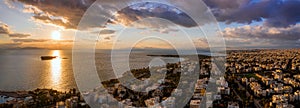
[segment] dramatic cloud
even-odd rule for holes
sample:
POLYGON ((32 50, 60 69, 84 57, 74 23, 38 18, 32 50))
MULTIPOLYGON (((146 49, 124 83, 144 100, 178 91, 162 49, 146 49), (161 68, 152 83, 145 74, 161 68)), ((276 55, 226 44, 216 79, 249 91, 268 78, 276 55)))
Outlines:
MULTIPOLYGON (((147 3, 145 4, 138 4, 131 7, 128 7, 119 11, 114 20, 122 24, 126 25, 130 25, 131 23, 144 18, 149 18, 153 17, 165 19, 170 21, 176 24, 186 27, 193 27, 198 25, 186 14, 182 12, 174 7, 171 7, 166 5, 151 3, 147 3), (139 8, 134 8, 134 7, 138 7, 139 8)), ((161 24, 158 22, 153 22, 151 23, 147 23, 150 24, 161 24)))
MULTIPOLYGON (((218 21, 229 23, 235 22, 240 23, 251 23, 254 21, 261 21, 265 18, 265 25, 275 27, 287 27, 290 25, 294 25, 300 21, 300 11, 294 11, 300 9, 300 1, 296 0, 263 0, 259 1, 255 0, 203 0, 211 9, 213 13, 216 17, 218 21)), ((26 9, 27 12, 32 12, 35 14, 34 18, 43 21, 47 23, 51 23, 66 27, 67 28, 76 28, 76 27, 85 11, 95 0, 42 0, 44 1, 36 0, 18 0, 21 2, 30 5, 34 6, 38 9, 30 9, 26 9)), ((142 4, 128 7, 122 10, 117 13, 117 17, 111 21, 115 23, 120 23, 128 26, 132 22, 144 18, 150 17, 154 17, 163 18, 172 21, 173 23, 181 25, 187 27, 193 27, 197 25, 191 18, 184 13, 175 8, 159 4, 151 3, 142 4)), ((111 11, 108 7, 107 11, 111 11)), ((119 2, 117 1, 111 1, 114 2, 119 2)))
POLYGON ((231 44, 232 45, 246 44, 249 46, 257 45, 264 46, 274 46, 278 47, 283 46, 288 47, 286 46, 293 47, 300 47, 295 45, 300 44, 299 38, 300 40, 300 24, 296 24, 296 25, 285 28, 281 27, 281 28, 272 27, 268 27, 263 25, 255 26, 248 26, 248 25, 235 28, 226 28, 223 32, 223 33, 227 40, 227 45, 231 44))
POLYGON ((248 25, 235 28, 226 28, 223 33, 225 37, 230 37, 247 38, 259 38, 270 39, 287 40, 296 40, 300 39, 300 24, 298 24, 287 28, 278 28, 262 26, 252 26, 254 27, 248 26, 248 25))
POLYGON ((251 0, 202 0, 211 8, 226 9, 234 9, 238 8, 242 5, 248 4, 251 0))
POLYGON ((235 22, 240 23, 251 23, 254 21, 261 21, 265 18, 265 25, 269 26, 270 27, 289 27, 287 26, 298 24, 296 23, 300 21, 300 11, 294 11, 300 9, 299 4, 300 6, 300 1, 298 0, 263 0, 259 1, 255 0, 204 0, 204 1, 208 6, 212 8, 212 11, 216 17, 218 21, 229 23, 235 22))
MULTIPOLYGON (((300 21, 300 11, 294 11, 300 9, 300 0, 263 0, 259 1, 255 0, 203 0, 211 9, 213 13, 216 17, 218 21, 229 23, 237 22, 238 23, 251 23, 254 21, 264 21, 265 25, 272 27, 287 27, 295 24, 300 21)), ((95 0, 18 0, 27 5, 31 5, 34 7, 28 6, 24 8, 27 8, 23 11, 34 13, 34 19, 42 21, 46 23, 51 23, 73 29, 75 29, 79 22, 82 16, 87 9, 95 0)), ((117 23, 125 25, 130 25, 130 23, 143 18, 154 17, 166 19, 171 21, 176 24, 181 25, 185 27, 193 27, 198 25, 188 16, 184 13, 173 7, 155 3, 143 3, 128 7, 118 12, 114 19, 108 21, 112 23, 117 23)), ((108 13, 102 13, 108 15, 113 13, 109 12, 117 8, 109 7, 102 7, 108 13)), ((120 2, 118 1, 105 1, 114 4, 113 2, 120 2)), ((194 6, 189 8, 195 8, 194 6)), ((100 14, 99 12, 94 14, 100 14)))
POLYGON ((85 11, 95 0, 17 0, 27 5, 32 5, 30 6, 25 6, 25 10, 23 11, 27 12, 34 13, 34 14, 33 18, 46 23, 50 23, 65 27, 65 28, 70 29, 76 29, 77 25, 85 11))
MULTIPOLYGON (((82 16, 86 10, 95 0, 45 0, 41 1, 37 0, 38 1, 28 0, 18 0, 25 4, 25 8, 23 11, 28 13, 32 13, 34 14, 33 18, 37 20, 42 22, 55 24, 67 28, 71 29, 75 29, 79 22, 82 16)), ((155 17, 160 18, 166 19, 172 21, 173 23, 181 25, 185 27, 192 27, 198 25, 186 14, 173 7, 168 6, 155 3, 143 3, 145 4, 140 4, 125 8, 118 12, 114 18, 109 20, 110 23, 115 23, 122 24, 126 26, 133 22, 143 18, 155 17)), ((103 10, 108 11, 102 15, 108 16, 114 14, 109 12, 116 8, 108 8, 103 10)), ((96 16, 102 13, 95 13, 96 16)))

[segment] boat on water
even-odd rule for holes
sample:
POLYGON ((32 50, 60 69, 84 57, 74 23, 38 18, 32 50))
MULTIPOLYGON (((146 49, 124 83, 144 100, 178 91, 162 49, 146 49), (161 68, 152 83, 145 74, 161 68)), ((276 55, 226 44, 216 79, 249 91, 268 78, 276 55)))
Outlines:
POLYGON ((57 58, 59 56, 41 56, 41 60, 51 60, 57 58))

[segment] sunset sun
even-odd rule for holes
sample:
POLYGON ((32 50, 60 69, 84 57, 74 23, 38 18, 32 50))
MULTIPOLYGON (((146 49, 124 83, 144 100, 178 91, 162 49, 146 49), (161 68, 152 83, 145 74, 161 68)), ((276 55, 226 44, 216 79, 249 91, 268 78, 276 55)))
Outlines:
POLYGON ((51 35, 52 39, 55 40, 60 40, 61 36, 61 33, 58 31, 53 31, 51 35))

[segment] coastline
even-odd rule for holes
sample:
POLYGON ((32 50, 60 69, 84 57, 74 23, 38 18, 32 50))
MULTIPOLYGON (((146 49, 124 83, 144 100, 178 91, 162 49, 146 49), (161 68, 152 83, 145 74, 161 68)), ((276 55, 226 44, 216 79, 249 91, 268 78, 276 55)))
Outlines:
POLYGON ((66 107, 69 105, 75 105, 79 107, 88 108, 88 106, 85 102, 80 93, 74 88, 64 92, 51 89, 42 89, 36 88, 38 89, 27 91, 0 91, 0 108, 13 107, 31 107, 35 108, 40 107, 60 107, 64 106, 66 107))
MULTIPOLYGON (((86 104, 78 91, 77 93, 77 89, 73 88, 68 91, 59 91, 54 89, 46 88, 35 88, 37 89, 29 90, 22 90, 10 91, 0 90, 0 98, 1 96, 0 106, 11 105, 20 105, 15 103, 21 102, 23 104, 21 105, 33 106, 38 105, 55 106, 60 103, 66 103, 68 99, 73 99, 73 96, 77 98, 77 104, 81 103, 82 104, 86 104), (38 99, 35 99, 45 95, 47 95, 46 98, 47 101, 38 99), (48 100, 52 100, 49 103, 48 100), (43 103, 41 105, 40 101, 41 102, 43 103), (82 99, 78 99, 78 98, 80 98, 82 99)), ((144 68, 133 69, 130 71, 135 70, 134 75, 136 77, 139 79, 147 78, 151 76, 150 72, 142 71, 139 70, 147 69, 147 67, 142 67, 144 68)), ((101 82, 107 87, 110 87, 114 85, 119 82, 115 79, 109 79, 111 80, 101 82), (106 83, 106 85, 105 82, 109 82, 110 84, 106 83), (112 83, 111 81, 115 82, 116 83, 112 83)), ((189 60, 189 56, 185 55, 187 56, 181 57, 178 61, 178 62, 172 63, 168 63, 168 65, 176 65, 180 64, 180 62, 183 62, 189 60)), ((172 58, 177 56, 171 55, 146 55, 149 56, 155 56, 160 57, 167 58, 171 57, 172 58)), ((169 76, 169 80, 168 80, 171 85, 175 85, 177 84, 171 80, 179 80, 177 78, 173 79, 173 78, 169 76)), ((210 56, 208 56, 202 55, 198 55, 199 59, 202 58, 206 58, 210 56)), ((157 68, 162 66, 154 66, 154 68, 157 68)), ((170 75, 174 77, 171 73, 170 75)), ((144 104, 140 106, 145 106, 144 104)), ((169 89, 171 90, 175 89, 173 88, 174 89, 169 89)), ((126 73, 128 72, 123 72, 126 73)))

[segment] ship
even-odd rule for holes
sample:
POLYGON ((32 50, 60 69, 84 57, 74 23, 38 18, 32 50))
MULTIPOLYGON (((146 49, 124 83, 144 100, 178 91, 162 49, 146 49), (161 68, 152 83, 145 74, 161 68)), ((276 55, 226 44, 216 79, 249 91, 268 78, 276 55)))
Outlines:
POLYGON ((41 56, 41 60, 51 60, 57 58, 59 56, 41 56))

